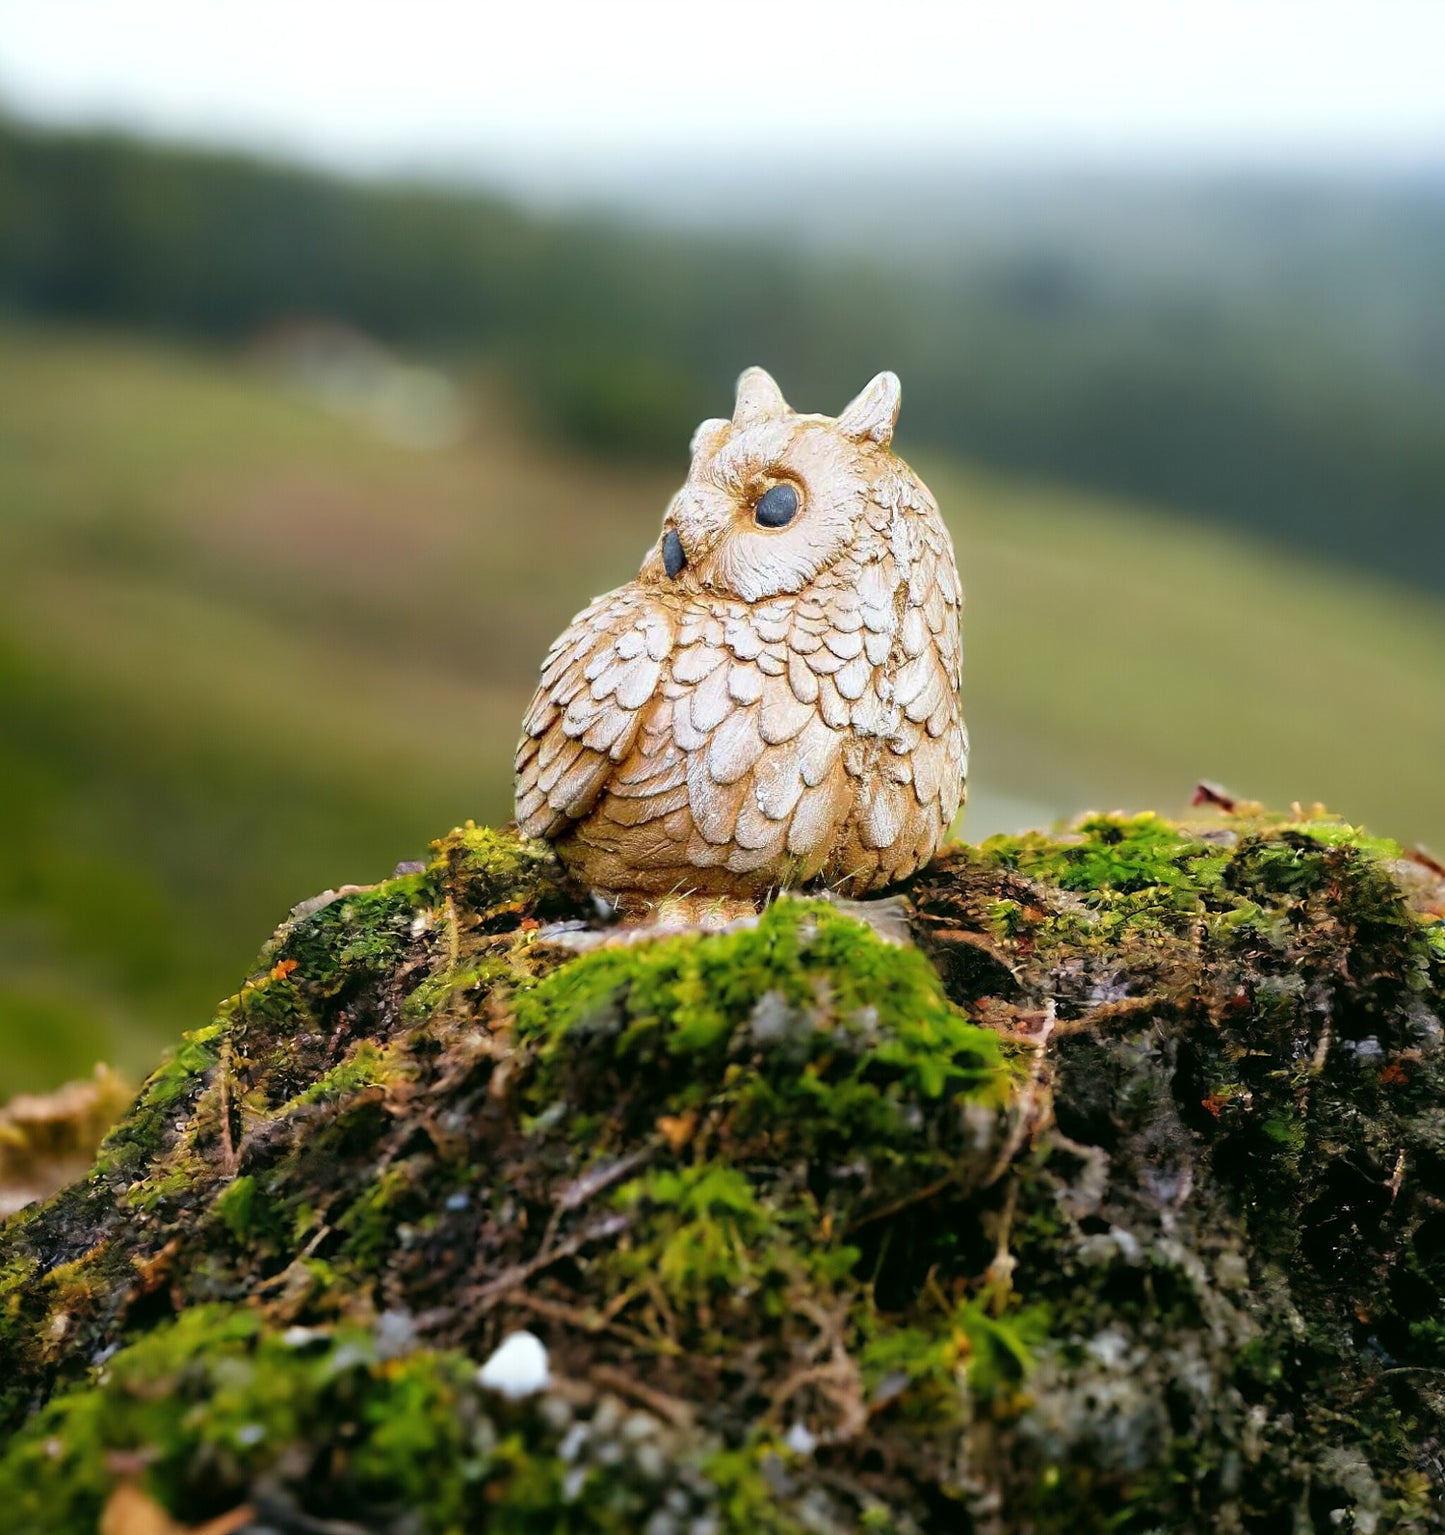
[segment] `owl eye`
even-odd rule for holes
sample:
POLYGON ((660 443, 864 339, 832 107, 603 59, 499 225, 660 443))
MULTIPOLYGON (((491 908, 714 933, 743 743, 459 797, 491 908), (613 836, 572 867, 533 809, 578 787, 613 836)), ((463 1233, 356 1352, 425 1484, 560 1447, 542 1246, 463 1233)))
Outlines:
POLYGON ((668 529, 662 542, 662 553, 665 572, 669 579, 675 579, 687 565, 686 553, 676 529, 668 529))
POLYGON ((799 510, 800 498, 795 487, 787 483, 778 483, 765 492, 756 504, 754 511, 755 521, 759 526, 772 529, 784 527, 793 520, 799 510))

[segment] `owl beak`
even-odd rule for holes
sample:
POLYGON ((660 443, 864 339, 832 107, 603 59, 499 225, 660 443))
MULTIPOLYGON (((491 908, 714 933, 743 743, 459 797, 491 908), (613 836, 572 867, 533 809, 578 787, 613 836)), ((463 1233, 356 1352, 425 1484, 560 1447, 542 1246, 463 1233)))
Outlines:
POLYGON ((662 542, 662 555, 665 572, 669 579, 675 579, 687 565, 687 556, 678 533, 675 528, 668 528, 662 542))

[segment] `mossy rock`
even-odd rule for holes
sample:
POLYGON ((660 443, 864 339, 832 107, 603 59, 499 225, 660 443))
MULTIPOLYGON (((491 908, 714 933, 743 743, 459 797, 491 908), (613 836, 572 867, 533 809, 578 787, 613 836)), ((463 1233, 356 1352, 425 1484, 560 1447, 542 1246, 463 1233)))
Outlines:
POLYGON ((123 1493, 187 1526, 215 1518, 254 1531, 750 1532, 1435 1530, 1445 1525, 1445 885, 1431 868, 1327 818, 1223 815, 1193 824, 1103 815, 1070 830, 952 849, 903 892, 915 943, 898 947, 827 901, 781 899, 751 925, 575 950, 593 911, 541 846, 469 826, 440 841, 430 866, 298 907, 245 985, 152 1076, 84 1179, 0 1227, 0 1521, 18 1535, 93 1532, 123 1493), (507 1334, 527 1329, 547 1344, 551 1383, 515 1401, 481 1385, 477 1370, 507 1334))

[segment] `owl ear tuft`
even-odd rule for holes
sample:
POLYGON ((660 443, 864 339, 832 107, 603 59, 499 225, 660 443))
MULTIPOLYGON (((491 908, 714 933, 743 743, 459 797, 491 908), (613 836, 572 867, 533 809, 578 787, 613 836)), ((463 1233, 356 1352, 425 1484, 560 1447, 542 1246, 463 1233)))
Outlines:
POLYGON ((700 453, 712 452, 719 446, 721 435, 730 425, 729 421, 718 418, 710 418, 702 422, 694 432, 689 445, 689 455, 695 459, 700 453))
POLYGON ((876 375, 837 418, 837 426, 843 434, 858 442, 870 440, 884 446, 891 442, 901 403, 901 386, 898 377, 889 370, 876 375))
POLYGON ((737 425, 746 425, 765 420, 779 419, 789 414, 789 408, 778 385, 764 369, 755 366, 745 370, 738 378, 733 422, 737 425))

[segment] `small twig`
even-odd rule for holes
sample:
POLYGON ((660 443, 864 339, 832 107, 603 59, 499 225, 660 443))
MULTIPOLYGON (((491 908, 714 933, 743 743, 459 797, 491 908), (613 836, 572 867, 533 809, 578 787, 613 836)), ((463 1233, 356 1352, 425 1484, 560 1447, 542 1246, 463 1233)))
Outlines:
POLYGON ((250 1504, 244 1504, 196 1526, 176 1522, 143 1488, 135 1477, 140 1473, 138 1467, 134 1470, 127 1468, 124 1474, 126 1478, 115 1485, 100 1513, 98 1527, 99 1535, 123 1535, 127 1532, 149 1531, 156 1535, 231 1535, 256 1521, 256 1512, 250 1504))
POLYGON ((595 1167, 576 1178, 564 1189, 558 1199, 559 1208, 570 1211, 585 1203, 648 1162, 658 1149, 655 1138, 629 1154, 601 1167, 595 1167))
POLYGON ((1038 1107, 1048 1091, 1045 1081, 1047 1047, 1056 1025, 1055 1003, 1051 997, 1034 1046, 1034 1056, 1029 1077, 1019 1095, 1017 1113, 1014 1124, 981 1187, 991 1187, 1008 1170, 1023 1144, 1044 1121, 1046 1110, 1038 1107))
POLYGON ((619 1369, 606 1364, 596 1364, 589 1371, 589 1380, 600 1389, 609 1390, 630 1398, 682 1430, 690 1430, 695 1424, 695 1416, 690 1406, 682 1400, 643 1384, 619 1369))
POLYGON ((850 1235, 868 1225, 895 1215, 912 1206, 931 1199, 959 1179, 956 1171, 951 1171, 920 1190, 915 1190, 869 1212, 852 1221, 845 1230, 845 1235, 850 1235))
POLYGON ((1238 805, 1238 800, 1226 787, 1206 780, 1200 780, 1197 784, 1190 802, 1191 808, 1208 805, 1216 807, 1227 813, 1232 813, 1238 805))
MULTIPOLYGON (((1128 996, 1100 1004, 1089 1011, 1071 1027, 1070 1031, 1082 1027, 1097 1027, 1116 1020, 1129 1018, 1137 1014, 1156 1014, 1160 1009, 1160 999, 1156 996, 1128 996)), ((1052 1011, 1053 1004, 1051 999, 1047 1029, 1050 1033, 1059 1032, 1062 1028, 1052 1011)))
POLYGON ((445 904, 448 926, 448 945, 449 969, 454 971, 458 968, 460 959, 460 926, 459 917, 454 897, 448 893, 445 904))
POLYGON ((643 1293, 643 1284, 635 1283, 619 1291, 604 1307, 601 1314, 604 1320, 609 1324, 629 1306, 633 1300, 643 1293))
POLYGON ((217 1072, 219 1089, 221 1132, 221 1145, 225 1168, 228 1176, 234 1176, 239 1160, 231 1128, 231 1106, 229 1088, 232 1052, 231 1039, 227 1037, 222 1040, 217 1072))
POLYGON ((637 1150, 609 1164, 589 1170, 570 1182, 559 1195, 543 1235, 538 1255, 550 1250, 564 1215, 578 1208, 647 1162, 655 1153, 658 1143, 655 1137, 637 1150))
POLYGON ((309 1258, 316 1252, 333 1229, 329 1224, 323 1221, 319 1228, 297 1255, 299 1259, 309 1258))
POLYGON ((587 1310, 524 1292, 513 1298, 513 1303, 546 1318, 588 1333, 596 1333, 606 1330, 608 1324, 600 1314, 592 1310, 587 1310))
POLYGON ((1406 855, 1407 859, 1418 864, 1438 876, 1445 877, 1445 863, 1424 846, 1417 845, 1407 850, 1406 855))
POLYGON ((1012 1291, 1012 1277, 1016 1262, 1009 1249, 1009 1236, 1017 1204, 1019 1181, 1015 1179, 1008 1184, 1003 1207, 1000 1213, 995 1255, 984 1275, 985 1286, 997 1286, 1006 1293, 1012 1291))
POLYGON ((1311 1063, 1310 1074, 1317 1077, 1324 1069, 1332 1042, 1332 1019, 1326 1014, 1320 1038, 1311 1063))
POLYGON ((854 1438, 867 1427, 868 1417, 860 1372, 846 1348, 840 1319, 810 1299, 799 1300, 797 1309, 811 1320, 818 1329, 819 1339, 830 1355, 825 1363, 807 1365, 788 1376, 771 1395, 770 1415, 780 1416, 783 1405, 805 1387, 816 1386, 837 1410, 839 1420, 836 1427, 818 1436, 819 1443, 836 1444, 854 1438))
POLYGON ((604 1217, 550 1250, 544 1249, 526 1263, 513 1266, 481 1288, 476 1295, 476 1304, 489 1308, 548 1266, 573 1255, 590 1242, 618 1234, 631 1224, 627 1216, 618 1213, 604 1217))
POLYGON ((604 1333, 615 1337, 636 1349, 646 1351, 661 1357, 674 1357, 681 1352, 680 1347, 669 1340, 660 1341, 628 1326, 616 1322, 606 1313, 590 1312, 522 1290, 510 1297, 507 1304, 534 1312, 543 1317, 594 1335, 604 1333))
POLYGON ((1403 1147, 1398 1154, 1393 1171, 1392 1176, 1386 1185, 1390 1191, 1392 1203, 1397 1199, 1403 1184, 1406 1166, 1406 1153, 1403 1147))
POLYGON ((263 1495, 256 1496, 256 1512, 253 1518, 270 1526, 299 1535, 368 1535, 367 1527, 350 1521, 310 1515, 295 1506, 289 1497, 263 1495))
POLYGON ((861 1373, 846 1346, 846 1312, 829 1312, 816 1302, 805 1298, 797 1308, 812 1319, 831 1344, 831 1364, 837 1375, 839 1390, 833 1398, 841 1417, 840 1426, 828 1434, 819 1435, 820 1442, 837 1443, 856 1436, 866 1426, 869 1414, 864 1395, 861 1373))
POLYGON ((664 1289, 653 1272, 642 1279, 641 1292, 647 1296, 651 1304, 651 1314, 660 1324, 660 1330, 656 1335, 659 1339, 676 1344, 677 1320, 664 1289))

